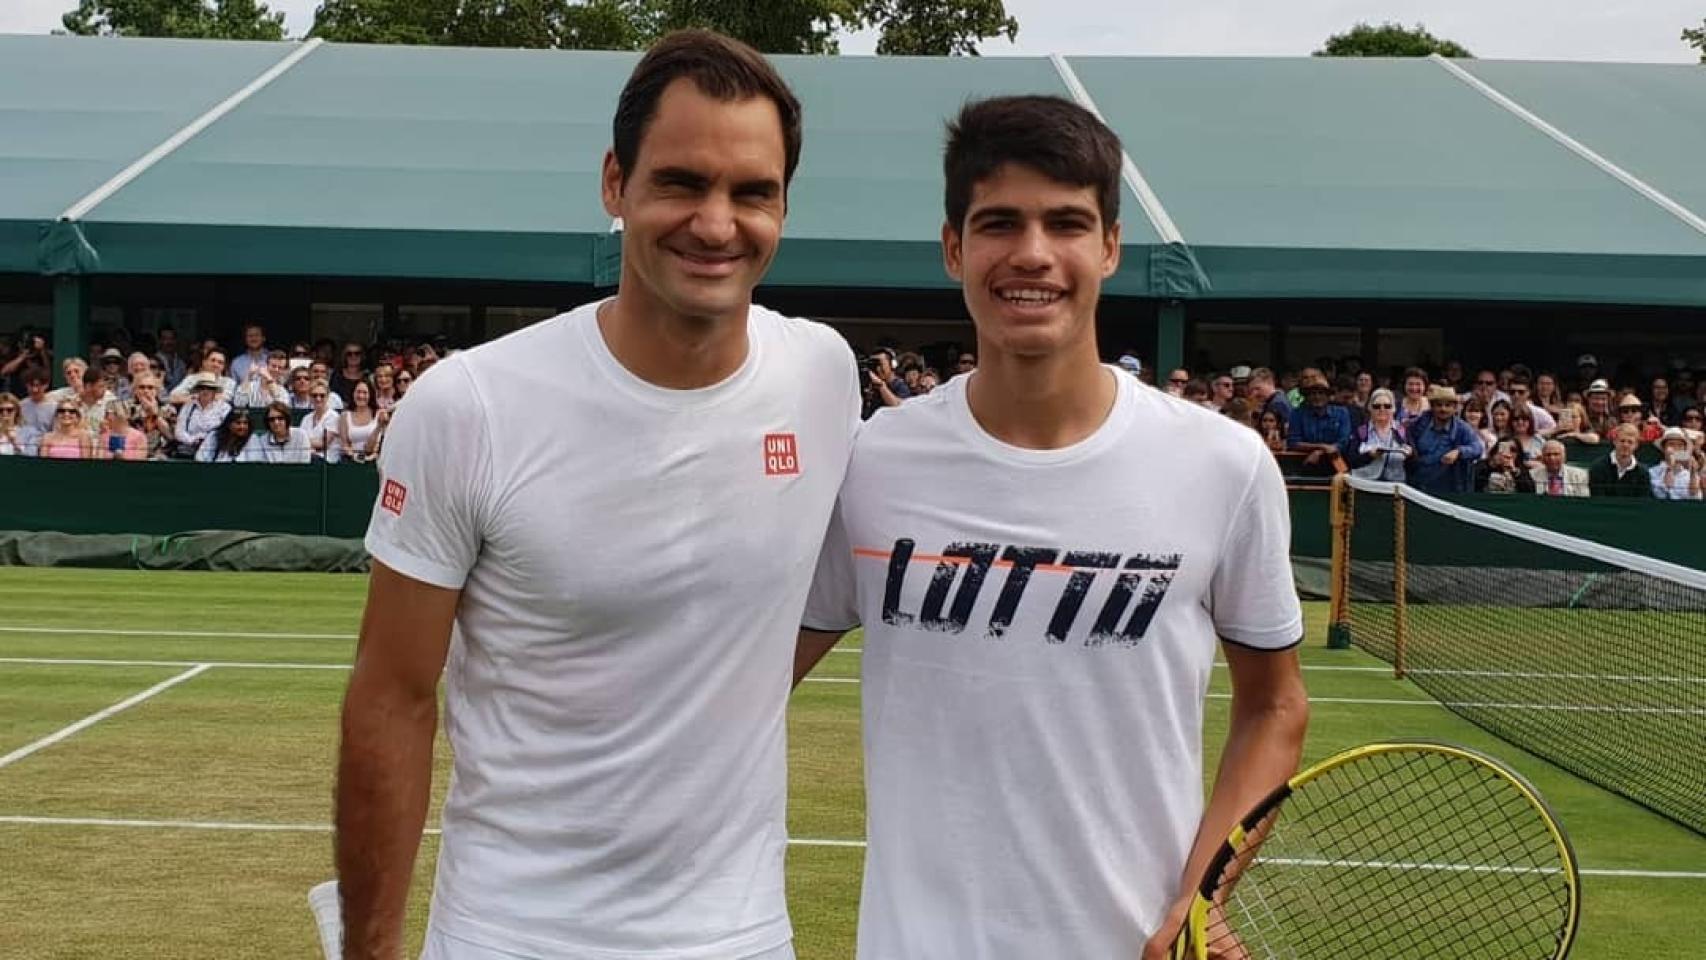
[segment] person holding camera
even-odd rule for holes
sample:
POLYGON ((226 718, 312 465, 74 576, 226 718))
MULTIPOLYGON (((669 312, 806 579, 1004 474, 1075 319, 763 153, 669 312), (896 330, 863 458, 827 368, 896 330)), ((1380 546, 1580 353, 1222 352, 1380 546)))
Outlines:
POLYGON ((1534 478, 1515 440, 1506 439, 1498 442, 1493 448, 1488 458, 1477 466, 1475 491, 1486 493, 1536 493, 1534 478))
POLYGON ((911 394, 904 381, 894 373, 892 353, 884 347, 865 358, 865 383, 863 387, 863 400, 862 419, 869 419, 879 408, 899 406, 911 394))
POLYGON ((235 394, 232 406, 243 409, 266 407, 274 403, 288 403, 290 398, 285 386, 288 369, 288 357, 282 350, 273 350, 268 353, 264 364, 250 364, 242 376, 242 382, 235 394))
POLYGON ((1688 436, 1681 427, 1671 427, 1664 430, 1659 443, 1664 458, 1650 469, 1649 474, 1654 498, 1664 500, 1699 500, 1703 498, 1701 468, 1698 457, 1693 453, 1688 436))

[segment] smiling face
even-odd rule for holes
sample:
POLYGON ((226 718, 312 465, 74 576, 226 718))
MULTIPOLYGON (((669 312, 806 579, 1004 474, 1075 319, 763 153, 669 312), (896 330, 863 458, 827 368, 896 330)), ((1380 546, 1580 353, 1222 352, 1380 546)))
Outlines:
POLYGON ((1018 356, 1043 356, 1073 345, 1095 345, 1094 318, 1102 281, 1116 271, 1119 260, 1119 226, 1103 224, 1094 187, 1061 184, 1030 168, 1009 163, 975 185, 963 225, 943 225, 944 258, 948 273, 962 283, 965 302, 978 330, 980 345, 1018 356))
POLYGON ((607 212, 623 219, 623 267, 621 295, 637 299, 641 308, 687 318, 709 319, 742 316, 779 243, 785 211, 784 178, 786 161, 781 118, 774 101, 759 97, 725 101, 706 95, 691 78, 679 78, 665 89, 640 144, 632 169, 623 171, 613 152, 605 155, 602 194, 607 212))

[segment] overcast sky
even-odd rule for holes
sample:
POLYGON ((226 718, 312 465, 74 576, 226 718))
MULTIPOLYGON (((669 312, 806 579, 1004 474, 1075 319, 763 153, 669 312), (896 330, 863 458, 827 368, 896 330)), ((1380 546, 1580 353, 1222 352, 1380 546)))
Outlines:
MULTIPOLYGON (((1483 58, 1692 62, 1698 57, 1678 38, 1683 27, 1700 25, 1706 9, 1701 0, 1290 0, 1282 3, 1271 0, 1006 0, 1006 7, 1020 22, 1019 41, 986 44, 986 54, 1096 53, 1206 55, 1306 55, 1326 38, 1358 21, 1423 23, 1436 35, 1455 40, 1483 58)), ((0 33, 45 33, 58 25, 60 13, 75 7, 75 0, 0 0, 0 33)), ((286 12, 289 32, 295 37, 309 29, 318 0, 270 0, 269 7, 286 12)), ((856 36, 843 43, 844 53, 868 53, 874 49, 875 36, 856 36)))

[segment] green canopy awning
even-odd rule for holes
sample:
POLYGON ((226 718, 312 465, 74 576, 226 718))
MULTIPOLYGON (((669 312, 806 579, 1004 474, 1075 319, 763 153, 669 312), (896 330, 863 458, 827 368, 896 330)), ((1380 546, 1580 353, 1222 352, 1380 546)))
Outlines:
MULTIPOLYGON (((968 98, 1030 91, 1076 97, 1097 107, 1125 141, 1124 260, 1109 292, 1160 298, 1370 298, 1706 305, 1706 232, 1688 218, 1706 208, 1706 74, 1692 67, 1357 59, 777 57, 805 105, 806 141, 782 249, 767 282, 807 288, 949 288, 939 257, 942 125, 968 98), (1477 79, 1553 126, 1550 136, 1475 85, 1477 79)), ((0 271, 39 273, 267 275, 614 283, 621 241, 599 202, 597 177, 616 96, 637 55, 617 53, 0 36, 0 271), (72 220, 55 219, 162 143, 164 156, 72 220), (239 101, 191 137, 168 140, 230 97, 239 101)))

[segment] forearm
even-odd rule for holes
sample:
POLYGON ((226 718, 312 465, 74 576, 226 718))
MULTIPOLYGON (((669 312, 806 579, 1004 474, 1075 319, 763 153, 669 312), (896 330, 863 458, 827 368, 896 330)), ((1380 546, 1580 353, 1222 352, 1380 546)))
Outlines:
POLYGON ((402 955, 403 920, 408 890, 429 804, 432 763, 432 745, 437 713, 436 694, 425 698, 372 689, 353 678, 344 706, 335 806, 336 837, 335 854, 342 900, 346 960, 394 960, 402 955))
POLYGON ((1214 853, 1243 815, 1297 771, 1308 717, 1308 701, 1300 688, 1293 693, 1261 704, 1241 704, 1234 698, 1231 721, 1208 806, 1203 816, 1181 879, 1181 896, 1198 885, 1214 853))

